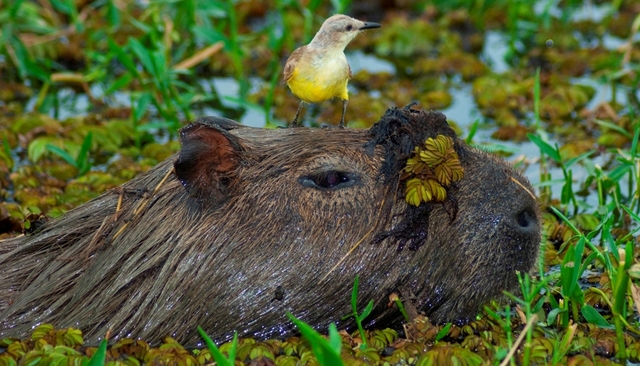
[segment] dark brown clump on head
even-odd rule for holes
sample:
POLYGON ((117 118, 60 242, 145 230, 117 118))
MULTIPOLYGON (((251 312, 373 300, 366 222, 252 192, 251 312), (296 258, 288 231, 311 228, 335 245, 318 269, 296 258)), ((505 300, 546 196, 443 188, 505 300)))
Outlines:
MULTIPOLYGON (((440 113, 429 113, 411 109, 413 103, 401 109, 391 107, 379 121, 373 125, 369 132, 372 138, 364 147, 371 154, 375 145, 381 145, 384 149, 385 158, 380 171, 388 184, 398 186, 399 190, 395 194, 402 198, 401 187, 398 181, 400 172, 404 167, 415 146, 420 146, 429 137, 433 138, 439 135, 444 135, 452 138, 454 142, 454 149, 462 159, 465 152, 461 147, 461 142, 453 130, 446 121, 446 117, 440 113)), ((399 251, 406 246, 412 250, 416 250, 426 239, 430 213, 435 205, 443 205, 452 220, 456 217, 458 208, 456 196, 457 184, 449 188, 446 200, 441 203, 424 203, 417 207, 409 206, 406 211, 403 220, 392 230, 377 234, 372 240, 374 244, 379 243, 388 238, 393 238, 399 251)))
POLYGON ((442 113, 428 112, 411 109, 413 103, 401 109, 395 107, 389 108, 379 121, 373 125, 368 132, 372 139, 363 146, 369 154, 373 154, 373 148, 378 145, 383 146, 385 160, 379 172, 384 175, 387 181, 394 179, 403 168, 405 163, 415 146, 422 145, 427 138, 439 135, 449 136, 454 140, 456 151, 460 153, 460 142, 455 133, 446 121, 446 117, 442 113))

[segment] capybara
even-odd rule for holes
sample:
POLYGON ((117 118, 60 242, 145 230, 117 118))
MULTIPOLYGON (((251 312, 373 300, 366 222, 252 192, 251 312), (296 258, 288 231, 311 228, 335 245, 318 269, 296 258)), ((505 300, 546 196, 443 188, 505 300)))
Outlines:
POLYGON ((405 300, 436 322, 471 320, 483 304, 517 285, 516 271, 529 272, 536 262, 540 239, 540 216, 530 183, 501 159, 468 146, 458 139, 441 113, 392 108, 369 130, 305 128, 267 129, 245 127, 224 118, 202 118, 181 130, 181 151, 140 176, 45 224, 39 233, 0 241, 0 337, 27 337, 35 325, 46 322, 58 327, 81 328, 88 344, 96 344, 110 330, 111 340, 130 336, 154 343, 170 335, 187 347, 199 344, 198 325, 216 340, 225 340, 236 330, 240 336, 284 337, 297 332, 286 316, 287 310, 321 331, 332 321, 346 327, 351 324, 341 318, 351 312, 350 297, 355 275, 360 276, 359 307, 373 299, 375 306, 368 325, 385 326, 401 323, 401 313, 388 306, 390 293, 399 291, 405 300), (427 202, 418 206, 407 204, 401 172, 415 147, 438 135, 451 136, 465 176, 448 187, 444 202, 427 202))

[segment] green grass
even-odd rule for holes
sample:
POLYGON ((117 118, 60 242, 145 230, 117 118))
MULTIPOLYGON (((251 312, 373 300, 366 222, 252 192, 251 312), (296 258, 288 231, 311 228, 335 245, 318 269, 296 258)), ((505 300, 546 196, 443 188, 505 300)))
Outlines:
POLYGON ((237 333, 235 333, 232 341, 231 342, 231 347, 229 351, 227 356, 224 355, 201 327, 198 327, 198 331, 201 336, 204 340, 211 354, 217 365, 222 366, 233 366, 235 363, 237 349, 237 345, 238 341, 237 333))
POLYGON ((360 313, 358 312, 357 307, 357 299, 359 284, 359 276, 356 276, 354 283, 352 292, 351 297, 351 301, 352 313, 344 317, 343 316, 343 320, 351 318, 355 320, 361 340, 362 340, 361 349, 365 349, 368 348, 367 343, 367 337, 365 333, 364 328, 362 324, 363 320, 367 318, 370 314, 373 309, 373 300, 370 300, 364 310, 360 313))

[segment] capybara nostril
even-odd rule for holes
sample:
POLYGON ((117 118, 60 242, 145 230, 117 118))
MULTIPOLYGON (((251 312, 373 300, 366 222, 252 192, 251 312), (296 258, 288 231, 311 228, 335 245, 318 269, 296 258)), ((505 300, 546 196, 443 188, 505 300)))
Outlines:
POLYGON ((526 209, 521 211, 516 215, 516 220, 519 226, 520 227, 524 229, 530 229, 537 228, 537 221, 536 219, 530 210, 526 209))

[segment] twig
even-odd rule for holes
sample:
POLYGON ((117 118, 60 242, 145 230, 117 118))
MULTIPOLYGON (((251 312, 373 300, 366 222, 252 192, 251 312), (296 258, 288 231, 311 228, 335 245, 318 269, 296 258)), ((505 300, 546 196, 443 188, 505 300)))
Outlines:
MULTIPOLYGON (((375 226, 370 230, 355 244, 352 247, 327 273, 320 281, 321 282, 325 280, 347 257, 376 229, 376 226, 375 226)), ((378 219, 379 219, 382 212, 385 202, 384 198, 380 204, 380 208, 378 214, 378 219)), ((396 191, 397 193, 397 188, 396 191)))
POLYGON ((113 217, 113 220, 116 221, 118 220, 118 216, 121 210, 122 203, 123 199, 123 195, 122 190, 119 195, 118 202, 117 201, 116 211, 113 217))
POLYGON ((537 200, 536 196, 528 189, 521 183, 514 178, 512 177, 509 178, 518 185, 524 190, 535 200, 537 200))
POLYGON ((197 52, 189 58, 183 60, 174 66, 172 67, 175 69, 189 69, 194 66, 218 52, 223 48, 223 42, 218 42, 197 52))
POLYGON ((172 166, 167 172, 163 178, 158 184, 155 188, 152 194, 142 200, 137 208, 133 211, 133 217, 122 226, 114 235, 113 240, 117 239, 124 231, 132 220, 136 216, 144 209, 150 200, 157 192, 160 188, 166 181, 170 175, 174 170, 172 166))
POLYGON ((509 352, 505 358, 501 363, 500 366, 506 366, 510 361, 513 356, 517 350, 520 344, 525 337, 529 329, 537 319, 537 315, 533 314, 520 334, 513 345, 509 352))

